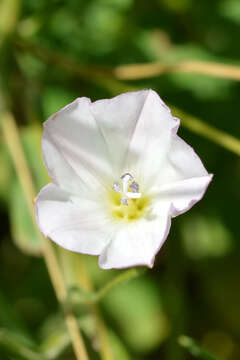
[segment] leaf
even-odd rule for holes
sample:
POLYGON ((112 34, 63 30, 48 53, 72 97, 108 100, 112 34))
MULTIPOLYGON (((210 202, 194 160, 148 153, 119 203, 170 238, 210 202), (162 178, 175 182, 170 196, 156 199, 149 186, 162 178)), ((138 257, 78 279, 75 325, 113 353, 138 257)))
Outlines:
POLYGON ((29 165, 32 172, 33 178, 35 183, 38 190, 51 180, 48 175, 44 166, 41 151, 41 144, 42 128, 37 125, 33 125, 25 128, 21 133, 21 139, 23 144, 23 148, 29 165))
POLYGON ((223 0, 219 5, 219 12, 221 15, 222 16, 235 23, 238 25, 240 24, 240 4, 238 0, 223 0))
POLYGON ((17 359, 21 358, 31 360, 41 360, 42 358, 35 354, 36 344, 34 340, 28 332, 16 313, 3 294, 0 291, 0 348, 5 350, 6 354, 12 354, 17 355, 17 359))
POLYGON ((13 174, 13 170, 12 169, 11 164, 9 161, 9 157, 7 153, 6 147, 2 145, 0 148, 0 162, 1 166, 0 179, 0 198, 4 200, 6 202, 9 194, 9 187, 11 182, 11 178, 13 174))
POLYGON ((4 349, 7 353, 8 354, 17 355, 18 359, 31 360, 44 360, 44 357, 39 354, 33 346, 30 347, 28 343, 24 341, 22 337, 19 336, 19 334, 13 332, 5 329, 0 329, 0 347, 4 349))
POLYGON ((119 338, 116 333, 111 330, 108 329, 108 333, 109 339, 110 342, 114 360, 131 360, 131 358, 126 348, 123 343, 119 338))
POLYGON ((46 358, 51 360, 55 359, 63 353, 70 345, 70 340, 67 329, 64 325, 62 318, 58 315, 55 315, 48 318, 41 328, 41 332, 40 336, 42 340, 40 347, 40 351, 46 358))
POLYGON ((168 333, 168 322, 161 305, 161 298, 156 287, 154 282, 149 278, 143 276, 129 282, 121 284, 121 286, 113 288, 104 298, 102 302, 106 312, 110 314, 115 321, 125 342, 129 344, 134 351, 145 352, 150 351, 159 345, 166 337, 168 333))
POLYGON ((33 222, 30 212, 19 182, 15 179, 12 184, 11 189, 9 196, 9 210, 11 230, 12 235, 15 243, 21 250, 27 254, 36 256, 41 254, 41 240, 36 226, 33 222))
POLYGON ((18 0, 2 0, 0 4, 0 44, 2 39, 2 38, 7 35, 14 31, 15 28, 18 20, 20 7, 20 1, 18 0))
POLYGON ((215 216, 211 215, 206 216, 202 215, 189 215, 185 220, 184 218, 181 224, 181 229, 184 247, 185 250, 188 256, 193 259, 198 260, 206 258, 214 258, 226 256, 228 254, 229 254, 233 247, 233 240, 232 235, 224 223, 221 219, 215 216))
MULTIPOLYGON (((20 184, 16 178, 12 184, 10 193, 9 194, 9 200, 11 231, 15 244, 24 252, 29 255, 37 256, 41 254, 41 239, 36 225, 33 221, 20 184)), ((32 126, 24 129, 21 133, 21 138, 28 163, 32 172, 33 177, 37 185, 37 189, 39 189, 46 183, 48 179, 46 171, 44 170, 43 163, 41 156, 41 128, 38 126, 32 126)))
MULTIPOLYGON (((40 336, 42 340, 40 347, 40 351, 46 359, 53 360, 57 358, 64 353, 70 345, 71 342, 68 333, 60 315, 56 314, 46 320, 42 327, 40 332, 40 336)), ((131 359, 124 345, 119 338, 116 333, 109 329, 108 330, 108 336, 114 360, 129 360, 131 359)), ((96 323, 94 319, 91 315, 83 315, 78 318, 79 325, 84 333, 89 339, 93 346, 96 341, 97 332, 96 323)))
POLYGON ((29 334, 20 320, 14 310, 5 297, 3 293, 0 292, 0 328, 4 327, 5 328, 13 331, 16 333, 21 334, 22 338, 27 339, 28 339, 29 344, 33 344, 33 341, 29 334))

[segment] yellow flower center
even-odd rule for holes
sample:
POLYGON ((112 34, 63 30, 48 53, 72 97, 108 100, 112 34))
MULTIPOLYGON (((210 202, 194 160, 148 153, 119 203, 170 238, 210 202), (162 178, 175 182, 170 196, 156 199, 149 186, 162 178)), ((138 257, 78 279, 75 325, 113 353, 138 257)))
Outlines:
POLYGON ((112 217, 116 220, 121 221, 125 221, 130 222, 135 221, 142 217, 146 214, 148 207, 150 203, 150 198, 147 196, 143 196, 143 194, 140 198, 132 199, 128 199, 128 206, 124 205, 121 201, 122 195, 118 192, 117 192, 112 189, 110 189, 109 195, 110 205, 110 209, 112 217))

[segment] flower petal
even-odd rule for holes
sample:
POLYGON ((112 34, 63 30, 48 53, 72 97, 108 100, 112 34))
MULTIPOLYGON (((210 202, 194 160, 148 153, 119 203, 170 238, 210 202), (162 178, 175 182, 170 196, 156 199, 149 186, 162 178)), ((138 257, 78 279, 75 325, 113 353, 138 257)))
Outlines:
POLYGON ((153 180, 160 171, 162 161, 165 158, 170 146, 172 134, 175 134, 179 125, 179 120, 172 116, 170 110, 161 99, 156 92, 152 90, 148 90, 147 95, 133 133, 129 146, 125 167, 131 171, 134 169, 135 173, 134 175, 144 188, 148 188, 153 180))
MULTIPOLYGON (((135 169, 138 161, 142 161, 141 157, 146 150, 145 146, 149 144, 162 134, 166 124, 169 128, 169 123, 165 121, 165 117, 169 117, 169 111, 155 92, 151 90, 145 90, 136 92, 130 92, 120 95, 108 100, 100 100, 92 104, 91 110, 100 127, 111 155, 112 163, 116 178, 122 175, 127 169, 131 172, 135 169), (128 161, 126 165, 126 158, 128 152, 128 161), (161 123, 162 116, 163 118, 161 123)), ((176 123, 171 119, 174 127, 176 123)))
POLYGON ((161 172, 156 180, 158 184, 167 184, 169 183, 192 178, 197 177, 207 176, 208 174, 205 168, 200 159, 191 146, 190 146, 183 140, 177 135, 173 135, 171 141, 171 145, 168 152, 164 162, 162 163, 161 172))
POLYGON ((110 184, 112 181, 112 172, 104 139, 90 110, 91 103, 89 99, 85 98, 79 98, 48 119, 44 124, 43 141, 43 152, 45 164, 52 179, 63 188, 68 191, 72 190, 81 194, 87 190, 95 191, 105 183, 107 178, 111 177, 110 184))
POLYGON ((171 203, 172 207, 172 216, 176 216, 186 211, 202 198, 213 176, 207 172, 198 156, 190 146, 177 135, 173 135, 169 151, 161 166, 161 171, 155 179, 154 185, 152 186, 151 193, 156 200, 166 203, 171 203))
POLYGON ((90 200, 82 199, 77 200, 72 198, 68 193, 64 191, 54 184, 50 183, 41 190, 36 200, 35 206, 38 225, 42 233, 50 238, 59 245, 66 249, 77 252, 95 255, 100 254, 108 243, 113 230, 110 221, 105 217, 100 205, 90 200))
POLYGON ((106 247, 99 257, 99 266, 104 269, 119 268, 124 268, 132 266, 136 266, 145 265, 151 267, 153 266, 156 254, 160 249, 164 242, 169 232, 171 223, 170 211, 169 207, 165 205, 158 208, 159 214, 153 213, 151 217, 137 221, 130 225, 126 225, 123 227, 119 228, 111 242, 106 247))
POLYGON ((212 178, 212 175, 207 175, 205 176, 192 178, 176 182, 170 183, 161 187, 158 193, 154 195, 155 201, 159 201, 161 203, 171 204, 171 215, 176 216, 181 214, 188 210, 196 203, 202 198, 212 178))

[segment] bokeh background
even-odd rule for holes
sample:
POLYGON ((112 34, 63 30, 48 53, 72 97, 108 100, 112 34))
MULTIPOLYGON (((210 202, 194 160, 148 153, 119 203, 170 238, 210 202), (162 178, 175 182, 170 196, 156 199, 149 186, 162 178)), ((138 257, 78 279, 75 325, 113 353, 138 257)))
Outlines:
MULTIPOLYGON (((189 212, 173 220, 170 236, 157 257, 154 268, 136 278, 112 288, 102 299, 97 306, 106 327, 113 360, 178 360, 200 358, 205 359, 240 360, 240 253, 239 220, 240 188, 240 125, 239 117, 240 81, 240 0, 67 0, 0 0, 0 263, 0 360, 74 359, 62 313, 51 284, 41 252, 41 239, 32 220, 28 196, 31 192, 28 186, 28 173, 22 162, 22 148, 36 191, 49 181, 42 164, 40 144, 43 120, 77 97, 86 96, 94 100, 112 96, 125 91, 143 88, 153 88, 182 120, 180 135, 195 148, 209 172, 215 175, 204 199, 189 212), (151 64, 139 68, 132 64, 151 64)), ((77 286, 90 281, 97 290, 121 272, 115 271, 100 271, 95 257, 75 255, 55 248, 68 287, 77 286)), ((75 293, 75 310, 91 359, 101 359, 93 312, 87 306, 79 304, 75 293)))

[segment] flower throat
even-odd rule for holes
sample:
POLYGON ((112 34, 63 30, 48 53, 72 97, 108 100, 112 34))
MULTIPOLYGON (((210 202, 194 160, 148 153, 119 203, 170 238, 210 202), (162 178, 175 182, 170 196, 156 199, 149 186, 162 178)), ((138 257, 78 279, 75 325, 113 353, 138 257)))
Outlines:
POLYGON ((139 186, 130 173, 125 173, 121 178, 122 185, 118 182, 114 183, 110 193, 111 212, 114 219, 124 221, 133 221, 137 220, 145 215, 147 208, 149 204, 149 197, 143 195, 139 191, 139 186))

